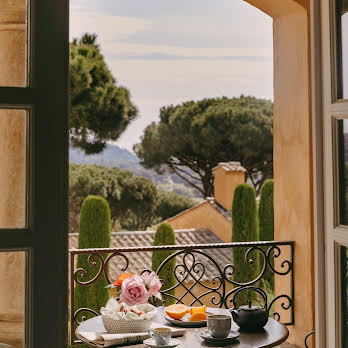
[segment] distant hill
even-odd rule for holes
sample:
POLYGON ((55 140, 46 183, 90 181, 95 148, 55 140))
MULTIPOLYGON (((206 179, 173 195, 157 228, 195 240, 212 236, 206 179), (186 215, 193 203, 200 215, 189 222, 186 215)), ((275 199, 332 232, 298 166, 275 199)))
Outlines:
POLYGON ((163 175, 158 174, 152 170, 148 170, 141 166, 139 158, 133 153, 116 145, 108 144, 105 150, 101 154, 87 155, 79 149, 70 147, 69 157, 70 163, 83 164, 96 164, 108 167, 116 167, 133 172, 134 175, 141 176, 151 179, 159 189, 170 191, 183 195, 190 198, 202 198, 200 193, 175 174, 167 172, 163 175))
POLYGON ((123 149, 115 145, 108 144, 106 148, 102 153, 90 155, 86 155, 84 152, 79 149, 70 147, 70 151, 69 154, 71 163, 97 164, 109 167, 113 167, 116 166, 123 169, 130 167, 134 165, 139 165, 140 161, 137 156, 126 149, 123 149))

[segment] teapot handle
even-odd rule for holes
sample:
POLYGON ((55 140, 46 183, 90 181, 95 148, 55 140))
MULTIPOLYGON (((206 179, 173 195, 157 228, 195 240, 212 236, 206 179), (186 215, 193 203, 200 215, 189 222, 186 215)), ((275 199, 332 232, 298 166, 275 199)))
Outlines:
MULTIPOLYGON (((233 307, 234 305, 233 309, 235 309, 237 308, 235 300, 238 294, 242 292, 247 290, 254 291, 262 296, 262 297, 264 301, 264 309, 267 313, 268 311, 268 309, 267 296, 263 289, 252 286, 244 286, 246 287, 242 287, 236 291, 232 299, 233 307)), ((249 301, 251 302, 250 299, 249 301)))

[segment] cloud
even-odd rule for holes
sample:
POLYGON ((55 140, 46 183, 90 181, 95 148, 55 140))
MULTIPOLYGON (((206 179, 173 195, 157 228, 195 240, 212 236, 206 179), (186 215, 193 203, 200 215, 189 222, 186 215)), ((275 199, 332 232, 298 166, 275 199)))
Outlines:
POLYGON ((98 34, 99 42, 106 46, 110 42, 117 40, 125 40, 137 33, 151 28, 151 22, 147 20, 139 18, 118 16, 114 15, 106 15, 96 11, 91 11, 91 9, 80 5, 71 8, 72 13, 70 23, 70 40, 74 37, 79 37, 86 32, 94 33, 98 34))
POLYGON ((133 101, 139 108, 139 116, 121 136, 117 143, 130 149, 137 142, 146 126, 153 121, 158 120, 160 106, 172 104, 176 105, 188 100, 226 96, 231 97, 245 94, 273 100, 272 19, 241 0, 217 0, 213 3, 209 0, 89 0, 71 0, 71 18, 70 37, 79 37, 84 31, 98 33, 98 40, 107 63, 116 79, 118 84, 126 86, 129 90, 133 101))
POLYGON ((171 104, 176 105, 188 100, 199 100, 205 98, 220 97, 224 96, 231 97, 243 94, 266 98, 273 99, 273 61, 252 61, 248 62, 224 60, 220 61, 208 60, 179 60, 175 61, 167 60, 160 61, 144 60, 123 60, 111 59, 110 63, 111 69, 117 74, 118 82, 125 85, 130 89, 132 98, 138 106, 140 112, 139 116, 126 130, 116 143, 121 146, 132 150, 132 144, 138 142, 145 127, 152 122, 158 120, 160 107, 171 104))
POLYGON ((108 51, 116 53, 133 54, 146 54, 150 52, 171 54, 175 55, 192 56, 214 56, 219 55, 232 56, 272 56, 272 47, 254 47, 250 48, 246 47, 240 47, 233 45, 230 47, 208 47, 210 46, 202 47, 189 47, 174 45, 159 45, 135 43, 130 43, 122 41, 108 43, 108 51))
POLYGON ((180 15, 175 15, 168 13, 160 15, 156 20, 152 19, 152 25, 149 30, 140 32, 129 38, 128 42, 137 43, 163 45, 167 45, 169 41, 172 45, 188 47, 245 47, 272 47, 272 20, 264 15, 257 13, 252 16, 252 22, 244 17, 240 18, 231 13, 230 18, 226 16, 216 16, 202 15, 198 12, 197 14, 189 13, 183 13, 180 15))
MULTIPOLYGON (((225 81, 227 77, 235 79, 246 79, 253 83, 264 83, 267 88, 263 88, 255 95, 265 95, 265 91, 272 90, 273 68, 272 61, 251 61, 247 62, 240 60, 233 61, 225 60, 218 61, 212 60, 178 60, 174 61, 168 60, 126 60, 110 59, 109 64, 112 70, 120 81, 127 84, 132 91, 135 81, 139 87, 144 87, 143 94, 147 95, 150 90, 145 85, 157 86, 158 89, 167 90, 172 90, 174 86, 181 87, 178 92, 182 94, 182 101, 188 94, 182 92, 185 86, 190 86, 192 89, 190 95, 203 87, 201 82, 205 80, 204 88, 206 89, 205 96, 211 93, 209 82, 218 84, 221 80, 225 81), (163 89, 164 85, 167 88, 163 89)), ((244 93, 251 93, 243 86, 233 85, 234 89, 240 90, 239 94, 244 93)), ((267 92, 267 97, 273 96, 267 92)))
POLYGON ((127 60, 152 60, 156 61, 161 60, 230 60, 253 61, 272 61, 272 48, 238 48, 234 47, 228 48, 217 48, 205 47, 197 48, 169 45, 151 45, 126 43, 122 41, 118 41, 109 44, 105 51, 110 59, 127 60))
POLYGON ((156 60, 154 61, 163 60, 220 60, 229 60, 252 61, 273 61, 271 56, 266 57, 258 56, 199 56, 192 56, 178 55, 162 53, 150 53, 142 55, 133 55, 121 54, 113 56, 118 59, 125 60, 156 60))

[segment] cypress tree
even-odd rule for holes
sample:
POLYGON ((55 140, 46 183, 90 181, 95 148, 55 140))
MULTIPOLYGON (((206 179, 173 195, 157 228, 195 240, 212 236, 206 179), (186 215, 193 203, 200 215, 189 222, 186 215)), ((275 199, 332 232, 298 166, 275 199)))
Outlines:
MULTIPOLYGON (((159 225, 156 231, 154 238, 153 246, 166 245, 175 245, 176 243, 175 233, 172 227, 169 223, 164 222, 159 225)), ((174 269, 176 264, 176 260, 177 259, 173 258, 166 263, 166 264, 158 274, 159 278, 163 280, 164 284, 161 290, 168 289, 176 284, 176 280, 174 274, 174 269)), ((169 255, 173 254, 174 251, 170 250, 161 250, 157 251, 153 251, 152 260, 152 270, 156 271, 160 265, 169 255)), ((169 296, 162 296, 167 306, 174 303, 177 301, 169 296)), ((168 292, 175 297, 175 290, 168 292)))
MULTIPOLYGON (((80 220, 80 227, 78 249, 89 248, 104 248, 109 247, 111 234, 110 211, 107 201, 103 197, 89 195, 84 201, 81 209, 80 220)), ((105 305, 108 299, 108 290, 104 288, 108 284, 102 275, 92 284, 84 286, 80 285, 76 285, 75 292, 75 310, 84 307, 90 308, 99 313, 101 307, 105 305)), ((78 255, 77 264, 77 268, 84 268, 87 272, 88 280, 93 278, 98 272, 100 264, 97 259, 92 259, 98 263, 95 267, 91 267, 88 262, 88 255, 78 255)), ((78 279, 82 281, 86 281, 86 279, 78 279)))
MULTIPOLYGON (((274 202, 273 198, 274 186, 274 180, 269 178, 263 185, 260 192, 260 199, 258 215, 259 217, 259 223, 260 241, 274 241, 274 202)), ((274 275, 272 271, 268 268, 265 273, 263 277, 269 284, 272 291, 274 291, 274 275)), ((270 260, 273 266, 274 262, 273 257, 271 257, 270 260)), ((265 247, 265 252, 267 249, 265 247)))
MULTIPOLYGON (((235 189, 232 207, 232 223, 233 227, 232 234, 232 242, 239 242, 258 241, 259 237, 258 232, 256 198, 255 191, 249 184, 240 184, 235 189)), ((246 248, 233 248, 233 263, 235 271, 232 279, 243 284, 256 278, 259 273, 259 261, 255 252, 252 256, 254 261, 252 265, 245 262, 245 254, 247 250, 246 248)), ((243 291, 236 296, 236 305, 243 305, 248 303, 248 300, 252 300, 256 298, 256 293, 253 291, 243 291)))

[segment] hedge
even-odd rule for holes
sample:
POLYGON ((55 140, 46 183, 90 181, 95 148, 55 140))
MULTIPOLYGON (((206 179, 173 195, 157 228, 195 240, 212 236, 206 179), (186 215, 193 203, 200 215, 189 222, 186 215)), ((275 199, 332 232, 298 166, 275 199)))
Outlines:
MULTIPOLYGON (((78 246, 79 249, 90 248, 105 248, 109 247, 111 234, 110 211, 107 201, 103 197, 89 195, 84 201, 81 209, 80 220, 80 228, 78 246)), ((98 280, 91 284, 86 286, 76 285, 75 292, 75 310, 79 308, 86 307, 95 310, 98 314, 101 307, 105 305, 109 297, 108 290, 104 287, 108 284, 102 275, 98 280)), ((95 258, 91 261, 97 261, 96 267, 91 267, 88 263, 88 255, 78 255, 76 268, 84 268, 87 272, 87 279, 78 279, 84 281, 92 279, 96 275, 100 264, 95 258)))
MULTIPOLYGON (((274 199, 273 195, 274 189, 274 180, 269 178, 263 185, 260 192, 260 198, 259 209, 258 213, 259 221, 260 241, 274 241, 274 199)), ((267 281, 272 291, 274 291, 274 275, 272 271, 268 268, 265 273, 263 279, 267 281)), ((274 264, 273 256, 270 260, 272 265, 274 264)), ((265 247, 265 252, 267 249, 265 247)))
MULTIPOLYGON (((239 242, 258 241, 259 239, 257 219, 257 212, 255 191, 249 184, 240 184, 235 189, 232 207, 232 242, 239 242)), ((235 270, 233 277, 234 280, 240 283, 246 283, 256 278, 259 273, 259 263, 257 251, 251 255, 248 255, 255 261, 251 264, 245 263, 245 254, 247 250, 246 248, 233 248, 233 263, 235 270)), ((253 291, 243 291, 236 296, 237 306, 247 304, 249 299, 253 301, 256 297, 256 293, 253 291)))
MULTIPOLYGON (((159 225, 156 231, 154 238, 153 246, 168 245, 175 245, 176 243, 175 233, 172 227, 169 223, 164 222, 159 225)), ((170 260, 167 263, 158 274, 160 279, 164 280, 164 284, 161 290, 168 289, 176 284, 176 280, 174 274, 174 270, 176 263, 175 257, 170 260)), ((153 251, 152 260, 152 270, 156 271, 162 262, 175 251, 169 250, 160 250, 158 251, 153 251)), ((166 306, 174 303, 177 301, 175 299, 169 296, 163 296, 163 301, 164 299, 166 306)), ((174 296, 175 296, 175 290, 167 292, 174 296)))

